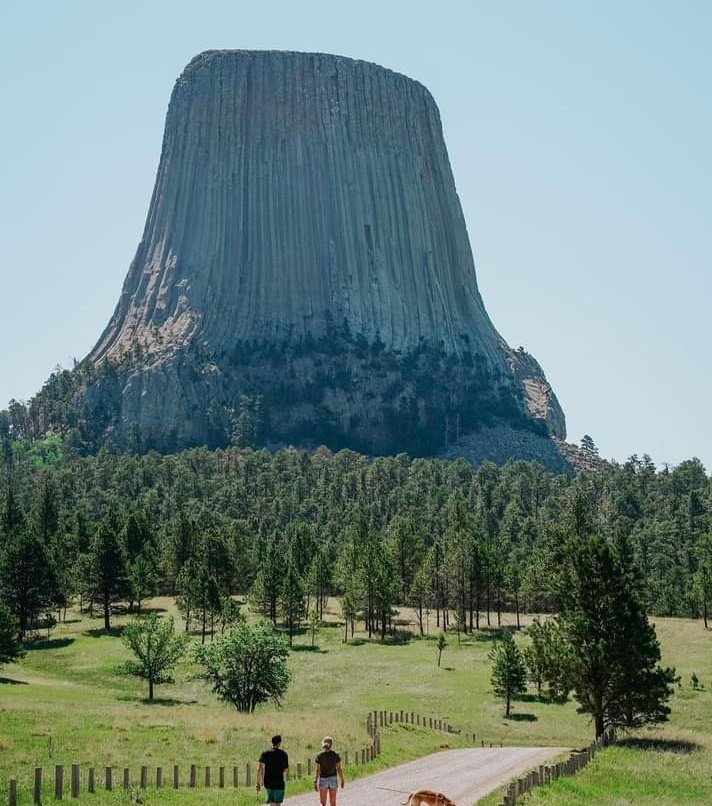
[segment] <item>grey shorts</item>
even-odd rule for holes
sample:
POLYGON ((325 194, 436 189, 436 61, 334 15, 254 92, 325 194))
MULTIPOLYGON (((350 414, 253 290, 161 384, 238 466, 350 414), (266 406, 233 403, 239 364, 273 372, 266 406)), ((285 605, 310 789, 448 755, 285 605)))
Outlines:
POLYGON ((337 776, 333 775, 334 776, 320 777, 318 781, 318 787, 321 791, 321 789, 331 789, 335 790, 338 789, 338 785, 337 776))

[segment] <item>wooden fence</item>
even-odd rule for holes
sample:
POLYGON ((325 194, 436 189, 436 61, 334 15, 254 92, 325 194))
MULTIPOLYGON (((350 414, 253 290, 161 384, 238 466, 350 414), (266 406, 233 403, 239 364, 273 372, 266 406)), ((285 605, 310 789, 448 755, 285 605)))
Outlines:
MULTIPOLYGON (((72 798, 78 798, 82 790, 92 794, 100 788, 109 791, 120 788, 124 790, 169 787, 210 788, 249 787, 254 784, 257 769, 255 764, 249 762, 243 765, 217 766, 179 765, 150 767, 143 764, 138 770, 111 766, 81 768, 79 764, 72 764, 66 769, 69 773, 68 786, 65 780, 65 765, 57 765, 46 776, 43 767, 35 767, 32 791, 34 805, 43 803, 43 785, 52 792, 55 800, 62 800, 67 794, 72 798)), ((442 718, 417 714, 413 711, 394 711, 372 710, 367 717, 365 726, 372 743, 354 751, 345 750, 342 754, 344 766, 365 765, 381 754, 381 738, 379 728, 399 723, 416 725, 449 733, 457 733, 447 721, 442 718)), ((292 766, 291 780, 313 775, 313 760, 309 758, 292 766)), ((8 806, 16 806, 19 794, 17 778, 10 778, 8 792, 8 806)))
POLYGON ((594 757, 600 748, 607 746, 615 740, 615 733, 614 729, 610 729, 582 751, 573 751, 567 760, 551 765, 540 765, 537 770, 531 771, 509 783, 500 806, 515 806, 519 797, 530 791, 535 787, 549 783, 565 776, 571 776, 585 768, 594 757))

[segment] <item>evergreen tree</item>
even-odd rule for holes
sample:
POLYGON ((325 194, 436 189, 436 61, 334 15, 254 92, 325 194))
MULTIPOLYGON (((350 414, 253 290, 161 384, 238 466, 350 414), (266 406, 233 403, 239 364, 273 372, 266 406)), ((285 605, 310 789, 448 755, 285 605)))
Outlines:
POLYGON ((598 455, 598 449, 594 441, 590 435, 586 434, 581 438, 580 444, 581 450, 594 455, 598 455))
POLYGON ((20 526, 8 535, 0 551, 0 600, 10 611, 16 620, 18 631, 18 640, 23 641, 33 627, 39 615, 47 612, 52 609, 56 593, 56 578, 49 549, 40 536, 30 526, 20 526))
POLYGON ((436 647, 438 652, 437 659, 437 665, 440 669, 442 653, 447 646, 448 646, 445 634, 441 632, 438 636, 437 643, 436 647))
POLYGON ((596 737, 602 735, 608 726, 631 728, 666 720, 670 710, 666 704, 672 692, 671 685, 676 679, 673 669, 659 667, 660 649, 653 626, 649 622, 643 607, 639 578, 623 565, 608 541, 591 530, 588 535, 573 534, 565 546, 565 557, 558 583, 561 622, 572 649, 572 678, 580 712, 590 714, 594 721, 596 737))
POLYGON ((320 618, 319 613, 315 610, 308 612, 307 621, 311 637, 311 647, 314 648, 315 646, 315 642, 316 634, 320 624, 320 618))
POLYGON ((365 589, 364 578, 361 566, 362 560, 362 546, 366 529, 363 521, 359 521, 357 525, 350 525, 345 529, 338 561, 338 581, 342 591, 341 606, 346 623, 344 640, 348 639, 349 626, 353 638, 356 621, 360 614, 367 619, 368 617, 364 612, 365 589))
POLYGON ((24 654, 20 643, 18 639, 19 627, 16 619, 10 611, 5 605, 0 603, 0 666, 16 661, 24 654))
POLYGON ((219 617, 222 634, 229 627, 233 627, 245 621, 245 615, 242 613, 240 603, 230 596, 226 596, 222 599, 219 617))
POLYGON ((692 583, 693 595, 703 615, 704 628, 708 629, 710 607, 712 603, 712 534, 708 533, 699 540, 696 552, 697 569, 693 576, 692 583))
POLYGON ((431 593, 429 585, 429 576, 427 567, 425 561, 415 574, 407 601, 415 608, 418 624, 419 632, 422 637, 425 633, 425 619, 431 600, 431 593))
POLYGON ((395 517, 390 521, 387 531, 387 539, 396 568, 399 589, 397 593, 400 601, 405 602, 412 587, 414 577, 422 562, 424 554, 424 535, 412 517, 400 515, 395 517))
POLYGON ((542 622, 536 617, 527 631, 532 643, 523 652, 529 679, 536 686, 538 695, 541 696, 543 687, 546 683, 548 696, 555 702, 565 702, 572 687, 572 651, 560 622, 556 619, 548 619, 542 622))
POLYGON ((511 704, 513 699, 526 691, 526 669, 522 654, 510 633, 504 633, 502 640, 496 643, 489 653, 489 657, 493 664, 491 682, 495 695, 505 700, 505 717, 509 719, 511 712, 511 704))
POLYGON ((259 610, 271 620, 276 628, 279 601, 286 569, 286 556, 284 541, 272 535, 262 545, 260 549, 259 566, 252 588, 251 597, 259 610))
POLYGON ((292 645, 294 632, 299 626, 304 615, 305 601, 305 588, 303 579, 299 574, 297 566, 290 551, 286 566, 286 570, 280 593, 280 608, 289 637, 289 645, 292 645))
POLYGON ((94 600, 98 601, 102 609, 105 631, 111 630, 111 615, 114 604, 125 597, 128 591, 125 557, 120 545, 116 527, 113 518, 109 518, 99 524, 91 544, 90 561, 87 569, 90 576, 87 582, 94 600))
POLYGON ((328 540, 318 551, 313 559, 307 575, 306 584, 307 594, 314 596, 316 610, 321 620, 323 616, 329 594, 333 587, 335 568, 334 556, 336 547, 328 540))
POLYGON ((154 547, 148 543, 133 560, 129 561, 127 568, 127 576, 128 586, 131 598, 136 604, 136 611, 140 614, 143 600, 155 594, 157 589, 160 576, 158 558, 154 547))
POLYGON ((178 608, 185 616, 186 632, 190 630, 191 616, 199 622, 201 630, 201 643, 204 645, 210 622, 212 634, 212 624, 215 618, 219 617, 222 607, 223 598, 218 583, 205 562, 200 562, 195 559, 190 559, 184 566, 178 577, 177 584, 179 595, 177 602, 178 608))

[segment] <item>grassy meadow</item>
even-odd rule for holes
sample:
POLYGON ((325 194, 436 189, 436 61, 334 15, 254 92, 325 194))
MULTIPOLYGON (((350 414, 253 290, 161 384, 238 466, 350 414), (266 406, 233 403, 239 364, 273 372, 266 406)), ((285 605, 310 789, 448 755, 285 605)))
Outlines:
MULTIPOLYGON (((460 644, 452 633, 438 669, 434 624, 429 638, 390 643, 368 642, 361 633, 344 645, 343 632, 335 623, 319 628, 313 650, 309 634, 298 635, 288 661, 294 678, 281 708, 268 704, 252 715, 241 714, 216 699, 204 682, 195 678, 195 667, 188 658, 177 670, 175 683, 157 687, 155 703, 147 703, 145 681, 115 673, 129 654, 116 633, 105 634, 100 620, 70 610, 67 622, 53 631, 49 640, 32 643, 21 662, 0 668, 0 795, 4 802, 8 777, 18 777, 21 804, 31 803, 31 779, 35 765, 45 768, 46 800, 50 800, 54 764, 65 764, 65 788, 71 763, 96 767, 98 780, 103 782, 103 767, 113 765, 115 786, 123 767, 131 767, 132 782, 137 782, 140 765, 162 766, 167 781, 173 764, 180 764, 182 780, 186 782, 190 763, 200 767, 240 765, 240 790, 147 789, 142 795, 144 804, 229 802, 243 806, 262 800, 244 786, 245 763, 254 762, 275 731, 283 734, 293 773, 297 763, 314 756, 324 733, 335 735, 337 749, 353 751, 366 745, 365 716, 369 709, 407 710, 440 717, 489 743, 580 747, 591 741, 593 730, 588 718, 576 714, 574 702, 556 706, 529 696, 515 703, 513 719, 504 720, 502 704, 490 694, 488 652, 497 630, 485 630, 460 644)), ((583 774, 530 795, 530 803, 572 804, 683 803, 712 803, 712 729, 712 632, 705 632, 699 622, 673 619, 656 622, 666 661, 678 667, 684 686, 674 695, 672 722, 662 730, 640 732, 639 736, 651 740, 644 749, 632 743, 605 751, 583 774), (691 691, 690 676, 695 671, 706 689, 691 691), (679 793, 671 787, 679 780, 679 793)), ((383 732, 382 755, 365 767, 348 766, 347 778, 373 771, 440 749, 465 745, 465 738, 407 725, 393 726, 383 732)), ((131 791, 84 793, 75 803, 130 803, 131 791)), ((172 599, 156 598, 148 605, 163 613, 175 613, 172 599)), ((292 793, 308 787, 307 778, 289 785, 292 793)), ((482 802, 498 803, 499 793, 482 802)), ((513 617, 504 616, 504 625, 511 625, 513 617)), ((332 621, 339 609, 334 602, 332 621)))

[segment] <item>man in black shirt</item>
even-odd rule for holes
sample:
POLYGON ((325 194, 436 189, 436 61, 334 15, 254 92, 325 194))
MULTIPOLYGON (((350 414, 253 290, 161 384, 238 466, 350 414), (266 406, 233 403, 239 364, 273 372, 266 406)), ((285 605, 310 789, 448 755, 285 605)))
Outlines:
POLYGON ((285 784, 288 773, 288 754, 280 749, 281 741, 281 735, 272 736, 272 749, 264 751, 260 756, 257 777, 256 789, 258 793, 264 784, 267 797, 266 803, 275 806, 282 803, 284 799, 285 784))

